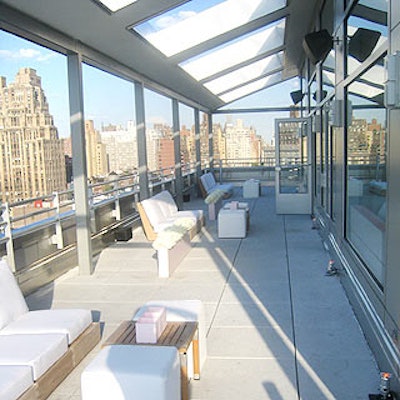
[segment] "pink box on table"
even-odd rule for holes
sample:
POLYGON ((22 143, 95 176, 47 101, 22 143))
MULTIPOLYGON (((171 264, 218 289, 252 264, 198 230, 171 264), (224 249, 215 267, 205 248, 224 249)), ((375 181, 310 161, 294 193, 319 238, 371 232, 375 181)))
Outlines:
POLYGON ((146 310, 139 318, 136 322, 136 343, 146 343, 155 344, 165 328, 166 324, 166 313, 165 308, 152 306, 147 308, 146 310))

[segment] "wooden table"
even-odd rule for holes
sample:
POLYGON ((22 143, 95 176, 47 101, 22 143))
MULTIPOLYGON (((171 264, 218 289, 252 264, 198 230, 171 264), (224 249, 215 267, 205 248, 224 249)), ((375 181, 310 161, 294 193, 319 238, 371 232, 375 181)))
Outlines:
POLYGON ((188 384, 189 382, 187 368, 187 352, 191 343, 193 343, 193 361, 194 379, 200 379, 199 351, 198 332, 198 322, 193 321, 179 322, 167 322, 166 327, 159 338, 156 344, 136 343, 135 321, 123 321, 111 335, 103 344, 103 346, 118 344, 133 345, 173 346, 177 348, 180 356, 181 376, 181 390, 182 400, 189 400, 189 391, 188 384))

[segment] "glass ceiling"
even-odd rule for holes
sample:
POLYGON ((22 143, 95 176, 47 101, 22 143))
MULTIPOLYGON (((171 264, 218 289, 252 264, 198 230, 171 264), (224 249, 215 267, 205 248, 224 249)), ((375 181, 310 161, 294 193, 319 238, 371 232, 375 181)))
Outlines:
POLYGON ((286 18, 280 19, 269 18, 270 24, 257 23, 252 26, 246 24, 260 19, 286 7, 287 0, 193 0, 130 28, 140 35, 167 57, 179 56, 180 61, 177 65, 225 102, 230 102, 278 82, 282 77, 286 18), (190 54, 185 60, 182 52, 202 44, 202 50, 194 56, 190 54), (218 44, 214 45, 208 41, 217 37, 218 44), (221 35, 228 33, 229 38, 224 42, 221 35))
POLYGON ((127 6, 136 2, 138 0, 95 0, 97 1, 103 5, 108 9, 113 12, 115 12, 127 6))
POLYGON ((279 52, 278 54, 269 56, 251 64, 238 69, 208 82, 203 85, 215 94, 219 94, 235 87, 238 86, 238 83, 248 82, 261 76, 269 75, 273 71, 282 70, 282 62, 283 52, 279 52))
POLYGON ((243 97, 260 90, 278 83, 282 81, 282 74, 281 72, 273 74, 261 79, 255 81, 244 86, 239 87, 239 88, 228 92, 219 96, 224 102, 228 103, 243 97))
POLYGON ((211 1, 197 0, 192 0, 183 5, 132 28, 168 57, 172 56, 217 36, 232 30, 286 6, 286 0, 215 0, 211 1))
POLYGON ((235 66, 242 66, 243 63, 256 57, 262 56, 284 45, 284 33, 285 19, 279 23, 270 25, 238 39, 227 43, 179 64, 183 69, 196 79, 200 81, 217 73, 228 69, 235 66))
POLYGON ((383 65, 376 64, 350 85, 350 93, 358 96, 367 98, 371 99, 375 97, 377 98, 384 93, 385 69, 383 65))
POLYGON ((359 0, 358 5, 362 5, 369 8, 385 12, 387 12, 388 6, 388 1, 386 0, 359 0))

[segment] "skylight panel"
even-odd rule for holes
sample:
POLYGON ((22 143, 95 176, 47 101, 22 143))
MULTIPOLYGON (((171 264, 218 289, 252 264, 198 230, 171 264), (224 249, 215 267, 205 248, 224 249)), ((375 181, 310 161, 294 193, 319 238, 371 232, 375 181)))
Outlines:
POLYGON ((127 6, 136 2, 138 0, 95 0, 105 6, 108 9, 112 12, 115 12, 127 6))
POLYGON ((179 64, 184 70, 197 80, 202 80, 215 74, 247 61, 278 48, 284 44, 284 34, 285 20, 283 19, 277 23, 269 25, 243 37, 234 41, 229 42, 210 51, 202 54, 189 60, 179 64))
POLYGON ((270 56, 236 70, 204 84, 205 87, 215 94, 218 94, 226 91, 232 88, 251 81, 260 77, 268 75, 278 70, 283 68, 282 62, 283 52, 281 52, 270 56))
POLYGON ((328 85, 333 86, 335 85, 335 75, 333 72, 327 71, 323 71, 323 83, 328 85))
POLYGON ((286 0, 217 0, 205 2, 204 0, 192 0, 170 11, 131 28, 141 35, 154 46, 168 57, 179 53, 208 40, 268 14, 272 13, 286 6, 286 0), (211 2, 213 6, 206 8, 211 2))
POLYGON ((350 94, 354 94, 362 97, 373 98, 377 96, 378 96, 384 92, 383 88, 378 88, 374 86, 372 86, 364 82, 358 82, 356 81, 351 84, 350 94))
POLYGON ((218 97, 226 103, 231 102, 252 93, 263 89, 278 83, 282 81, 282 73, 278 71, 278 73, 271 75, 250 83, 250 84, 241 87, 225 93, 218 97))
POLYGON ((386 12, 388 8, 388 1, 386 0, 360 0, 358 4, 361 5, 365 6, 369 8, 381 11, 386 12))

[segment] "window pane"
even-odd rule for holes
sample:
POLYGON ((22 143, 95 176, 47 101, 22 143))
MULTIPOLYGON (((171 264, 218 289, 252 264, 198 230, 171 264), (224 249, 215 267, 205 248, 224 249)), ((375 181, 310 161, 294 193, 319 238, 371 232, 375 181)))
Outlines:
POLYGON ((119 175, 132 173, 137 171, 138 164, 137 151, 136 129, 134 118, 133 84, 99 69, 83 64, 83 78, 84 96, 87 163, 88 176, 95 180, 103 177, 111 173, 119 175))
POLYGON ((219 94, 244 83, 263 76, 269 75, 275 71, 283 69, 283 52, 278 53, 278 54, 263 58, 263 59, 229 73, 225 74, 221 77, 213 80, 205 84, 206 87, 215 94, 219 94))
POLYGON ((115 12, 135 2, 137 0, 94 0, 101 3, 112 12, 115 12))
POLYGON ((386 205, 386 110, 379 99, 383 97, 383 85, 376 87, 377 83, 370 80, 373 76, 376 80, 376 74, 371 72, 383 68, 379 63, 349 85, 347 97, 352 106, 349 110, 347 124, 347 238, 366 265, 368 269, 378 282, 383 283, 385 253, 384 249, 385 237, 386 205))
POLYGON ((194 116, 194 112, 193 108, 187 106, 181 103, 179 105, 180 135, 180 142, 181 158, 182 174, 190 173, 189 172, 194 169, 196 160, 196 150, 195 131, 194 116))
POLYGON ((170 99, 151 90, 145 89, 145 96, 146 124, 146 137, 148 169, 157 177, 160 173, 165 177, 171 177, 174 173, 175 158, 173 137, 172 118, 172 103, 170 99))
POLYGON ((388 34, 387 1, 383 0, 376 1, 366 0, 360 0, 353 10, 347 22, 348 53, 347 62, 347 73, 350 74, 355 71, 362 62, 376 49, 382 45, 387 41, 388 34))
MULTIPOLYGON (((208 114, 204 113, 200 113, 200 150, 201 164, 201 168, 208 168, 210 165, 210 153, 209 148, 210 150, 209 135, 209 121, 208 114)), ((216 137, 217 133, 213 124, 213 129, 214 137, 216 137)), ((214 153, 215 156, 215 150, 214 153)), ((214 143, 215 145, 215 140, 214 143)))
POLYGON ((188 60, 180 64, 182 68, 196 79, 201 80, 210 77, 215 74, 269 52, 283 45, 284 37, 285 20, 282 20, 277 23, 271 24, 250 34, 244 36, 239 39, 218 47, 210 51, 188 60))
POLYGON ((286 6, 286 0, 254 0, 250 2, 247 0, 215 0, 211 2, 202 0, 194 0, 188 2, 183 5, 132 28, 167 56, 171 56, 238 27, 275 11, 286 6))
MULTIPOLYGON (((71 183, 71 146, 68 146, 70 133, 68 98, 67 65, 65 56, 26 40, 0 30, 0 63, 1 67, 0 90, 0 201, 11 203, 40 196, 49 196, 49 201, 53 200, 52 193, 63 191, 67 188, 67 179, 71 183), (65 172, 68 165, 68 178, 65 172)), ((14 216, 17 217, 33 211, 35 206, 33 201, 13 210, 14 216)), ((24 225, 26 221, 21 219, 20 223, 24 225)))

